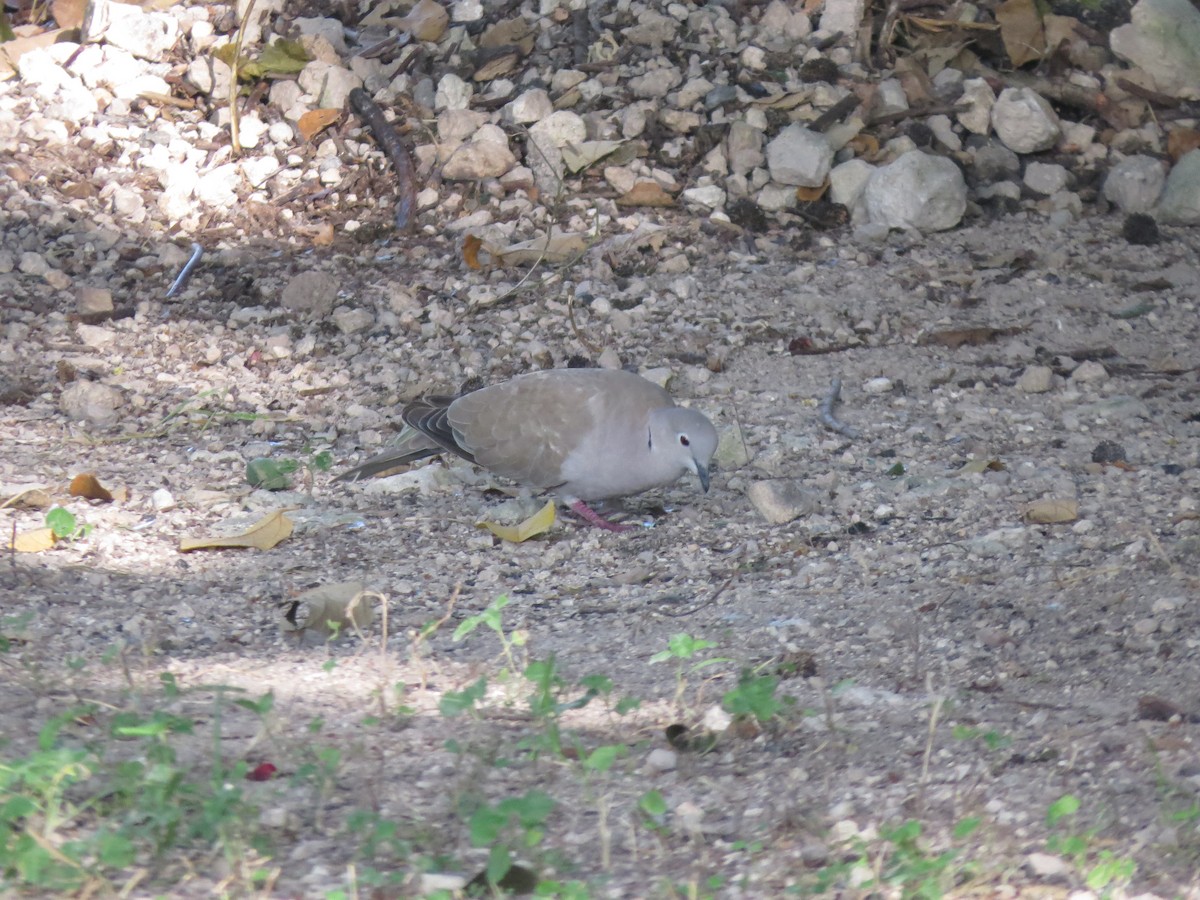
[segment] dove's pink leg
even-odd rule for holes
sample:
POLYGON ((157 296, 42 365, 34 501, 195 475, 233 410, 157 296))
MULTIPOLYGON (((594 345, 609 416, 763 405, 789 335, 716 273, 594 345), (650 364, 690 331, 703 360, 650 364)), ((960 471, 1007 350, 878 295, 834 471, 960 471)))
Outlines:
POLYGON ((578 515, 594 526, 610 531, 620 533, 634 530, 633 526, 619 524, 608 521, 593 510, 580 500, 576 500, 571 503, 569 508, 578 515))

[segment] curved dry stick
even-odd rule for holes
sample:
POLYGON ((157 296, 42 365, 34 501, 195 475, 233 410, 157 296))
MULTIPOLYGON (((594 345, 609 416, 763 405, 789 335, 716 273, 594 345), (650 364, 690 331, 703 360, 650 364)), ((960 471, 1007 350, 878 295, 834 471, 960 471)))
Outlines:
POLYGON ((377 143, 391 161, 397 176, 397 191, 399 195, 395 215, 396 230, 410 234, 415 226, 416 203, 415 170, 409 153, 394 126, 387 121, 381 109, 362 88, 355 88, 349 92, 349 102, 353 109, 370 129, 377 143))

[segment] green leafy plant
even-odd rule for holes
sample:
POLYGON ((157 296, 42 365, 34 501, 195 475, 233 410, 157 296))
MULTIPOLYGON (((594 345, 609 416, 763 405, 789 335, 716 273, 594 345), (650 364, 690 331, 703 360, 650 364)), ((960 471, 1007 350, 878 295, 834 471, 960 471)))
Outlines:
POLYGON ((991 751, 997 751, 1006 749, 1012 745, 1012 738, 991 729, 985 731, 971 726, 957 724, 952 727, 952 735, 955 739, 965 741, 977 740, 981 742, 991 751))
POLYGON ((500 595, 481 613, 468 617, 453 632, 453 640, 462 640, 483 625, 491 629, 500 640, 503 654, 507 663, 507 674, 518 672, 524 667, 519 666, 513 651, 525 647, 525 636, 523 632, 506 633, 503 626, 502 612, 511 602, 507 595, 500 595))
POLYGON ((1054 801, 1048 808, 1046 818, 1047 827, 1052 831, 1045 844, 1050 852, 1068 859, 1083 876, 1088 888, 1097 891, 1106 892, 1115 887, 1127 885, 1136 873, 1137 865, 1134 860, 1117 856, 1107 849, 1095 850, 1093 844, 1100 829, 1094 828, 1081 830, 1077 827, 1076 816, 1081 807, 1081 802, 1076 795, 1066 794, 1054 801))
POLYGON ((540 844, 545 835, 545 824, 556 803, 547 793, 530 789, 523 796, 504 799, 494 805, 482 804, 471 814, 469 822, 470 839, 473 846, 490 848, 485 879, 493 887, 499 884, 512 866, 514 849, 531 850, 540 844))
POLYGON ((56 540, 74 541, 85 538, 92 532, 94 526, 78 523, 75 515, 63 507, 55 506, 46 513, 45 520, 46 526, 51 529, 56 540))
MULTIPOLYGON (((38 734, 37 748, 23 757, 0 759, 0 885, 28 890, 96 893, 121 870, 138 863, 155 872, 195 853, 196 864, 218 850, 235 870, 244 870, 248 884, 261 875, 246 867, 247 851, 265 852, 267 842, 255 830, 258 813, 245 791, 248 763, 225 764, 221 750, 221 717, 228 688, 207 686, 217 696, 208 717, 213 723, 213 756, 205 767, 181 759, 179 742, 193 733, 193 720, 164 708, 185 693, 169 674, 161 677, 163 707, 144 712, 131 708, 108 713, 98 706, 71 707, 50 719, 38 734), (88 722, 88 730, 106 735, 83 744, 70 740, 66 726, 88 722)), ((257 700, 236 701, 247 709, 264 716, 273 701, 268 695, 257 700)))
POLYGON ((702 653, 717 646, 714 642, 694 637, 686 633, 678 633, 669 638, 667 649, 651 656, 650 660, 652 664, 673 660, 676 664, 676 689, 675 702, 677 706, 681 706, 687 689, 688 677, 710 667, 731 662, 728 658, 712 658, 699 661, 685 668, 684 663, 695 658, 702 653))
MULTIPOLYGON (((973 876, 977 866, 963 858, 967 847, 951 846, 939 852, 927 850, 922 839, 922 825, 915 820, 908 820, 897 826, 882 830, 876 842, 869 844, 858 836, 850 842, 850 852, 836 862, 822 868, 811 883, 805 885, 801 892, 811 896, 834 894, 849 887, 862 892, 887 886, 898 890, 901 897, 925 900, 940 900, 948 890, 960 885, 973 876)), ((977 816, 962 819, 953 829, 952 840, 957 844, 966 841, 979 827, 982 821, 977 816)))
POLYGON ((727 692, 722 699, 722 705, 725 710, 735 716, 752 716, 760 723, 764 724, 772 719, 786 707, 786 700, 774 696, 780 680, 773 675, 756 675, 752 672, 746 671, 741 674, 737 687, 727 692))
POLYGON ((302 470, 311 486, 311 471, 327 472, 332 466, 332 456, 327 450, 311 454, 307 461, 289 457, 278 459, 261 457, 250 460, 246 466, 246 480, 251 486, 271 491, 287 490, 293 486, 292 474, 302 470))
POLYGON ((477 681, 463 691, 459 692, 447 691, 439 701, 439 710, 442 715, 448 718, 453 718, 465 712, 474 712, 477 703, 486 695, 487 685, 487 677, 481 676, 477 681))

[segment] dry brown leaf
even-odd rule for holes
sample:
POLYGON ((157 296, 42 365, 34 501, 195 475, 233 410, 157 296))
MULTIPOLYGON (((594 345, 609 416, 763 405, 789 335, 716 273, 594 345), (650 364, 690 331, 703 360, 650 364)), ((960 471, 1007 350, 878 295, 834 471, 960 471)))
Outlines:
POLYGON ((616 200, 617 206, 630 207, 669 207, 674 206, 675 200, 655 181, 640 181, 635 183, 631 189, 616 200))
POLYGON ((880 145, 879 140, 876 136, 865 133, 859 133, 848 142, 848 146, 853 150, 856 156, 869 162, 877 159, 880 153, 880 145))
POLYGON ((1002 471, 1006 468, 1003 462, 995 459, 977 459, 968 462, 959 470, 959 474, 980 474, 986 471, 1002 471))
POLYGON ((1190 128, 1177 127, 1171 130, 1168 136, 1167 150, 1173 162, 1178 162, 1180 158, 1195 149, 1200 148, 1200 131, 1190 128))
POLYGON ((533 49, 536 38, 536 33, 534 27, 519 16, 498 22, 485 30, 479 41, 478 47, 492 49, 513 45, 519 48, 522 54, 528 55, 533 49))
POLYGON ((312 237, 312 241, 313 245, 323 247, 332 245, 335 237, 335 231, 332 223, 324 223, 317 228, 312 237))
POLYGON ((555 232, 549 238, 541 237, 517 243, 495 251, 494 256, 504 265, 508 266, 539 262, 554 263, 569 261, 587 249, 585 235, 555 232))
POLYGON ((965 345, 978 346, 989 343, 1004 335, 1011 333, 1012 330, 982 326, 966 328, 944 330, 928 334, 921 342, 927 345, 942 345, 953 350, 965 345))
POLYGON ((811 93, 802 91, 800 92, 780 92, 765 97, 752 100, 754 107, 767 108, 783 111, 788 111, 812 100, 811 93))
POLYGON ((275 511, 259 521, 246 531, 239 534, 222 537, 200 538, 185 538, 180 541, 180 552, 186 552, 202 549, 249 548, 264 550, 270 549, 290 536, 293 530, 293 522, 281 511, 275 511))
POLYGON ((1041 17, 1033 0, 1007 0, 996 9, 995 16, 1000 26, 1001 35, 1006 51, 1015 67, 1019 67, 1028 62, 1043 58, 1046 51, 1046 36, 1041 17))
POLYGON ((487 521, 477 522, 477 527, 485 528, 495 535, 503 540, 514 543, 520 543, 546 532, 553 526, 556 516, 556 509, 555 502, 551 500, 529 518, 514 526, 509 526, 487 521))
POLYGON ((599 140, 566 145, 561 150, 564 162, 570 172, 577 173, 593 165, 597 162, 612 154, 622 146, 623 141, 605 141, 599 140))
POLYGON ((83 473, 74 477, 70 483, 69 494, 74 497, 81 497, 91 500, 99 500, 105 502, 112 502, 114 497, 99 481, 92 473, 83 473))
POLYGON ((462 252, 464 261, 471 270, 480 270, 483 266, 479 259, 479 253, 483 245, 483 241, 479 236, 472 234, 467 234, 464 239, 462 252))
POLYGON ((939 33, 953 31, 996 31, 999 26, 989 23, 964 21, 957 19, 944 19, 919 16, 903 16, 903 21, 908 24, 933 33, 939 33))
POLYGON ((812 203, 822 198, 829 187, 828 181, 824 184, 817 187, 800 186, 796 188, 795 197, 800 202, 812 203))
POLYGON ((449 15, 443 7, 432 0, 419 0, 409 13, 396 23, 398 27, 411 33, 414 38, 420 41, 438 42, 448 27, 449 15))
POLYGON ((516 67, 519 57, 519 52, 515 48, 507 52, 501 52, 481 63, 472 75, 472 79, 477 82, 491 81, 511 73, 516 67))
POLYGON ((0 494, 0 509, 8 508, 19 509, 48 509, 52 504, 52 499, 49 493, 40 485, 4 485, 5 494, 0 494))
POLYGON ((1033 502, 1027 505, 1024 512, 1025 521, 1035 524, 1049 524, 1064 523, 1074 521, 1078 518, 1078 502, 1072 499, 1048 499, 1033 502))
POLYGON ((18 533, 10 545, 12 549, 18 552, 33 553, 45 551, 53 547, 56 539, 53 530, 49 528, 41 528, 35 530, 18 533))
POLYGON ((85 8, 88 0, 54 0, 51 4, 51 11, 56 23, 63 29, 71 29, 80 28, 83 24, 85 8))
POLYGON ((1080 22, 1074 17, 1051 14, 1047 14, 1043 17, 1046 51, 1051 53, 1058 50, 1063 44, 1072 44, 1078 41, 1086 42, 1079 30, 1080 22))
POLYGON ((341 109, 322 108, 308 111, 301 115, 296 125, 304 141, 311 141, 315 136, 338 120, 341 114, 341 109))
POLYGON ((896 60, 894 71, 904 91, 910 107, 918 107, 933 103, 935 98, 935 90, 932 80, 920 62, 912 56, 902 56, 896 60))

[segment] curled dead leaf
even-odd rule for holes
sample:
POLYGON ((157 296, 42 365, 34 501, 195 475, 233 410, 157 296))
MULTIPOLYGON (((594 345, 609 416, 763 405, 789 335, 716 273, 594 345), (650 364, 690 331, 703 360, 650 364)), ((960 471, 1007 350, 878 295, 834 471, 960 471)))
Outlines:
POLYGON ((616 200, 617 205, 623 207, 673 207, 676 201, 655 181, 640 181, 635 183, 631 189, 616 200))
POLYGON ((486 521, 478 523, 478 527, 482 527, 503 540, 515 543, 520 543, 549 530, 554 524, 556 517, 556 510, 555 503, 551 499, 540 510, 522 522, 514 526, 508 526, 486 521))
POLYGON ((562 149, 563 160, 570 172, 577 173, 591 166, 614 153, 623 145, 623 141, 601 140, 582 142, 578 144, 569 144, 562 149))
POLYGON ((341 110, 325 108, 307 111, 297 120, 297 128, 304 141, 311 141, 315 136, 338 120, 341 115, 341 110))
POLYGON ((1190 128, 1176 127, 1169 132, 1167 143, 1167 151, 1173 162, 1177 163, 1183 156, 1195 149, 1200 148, 1200 131, 1190 128))
POLYGON ((830 184, 827 182, 819 187, 810 187, 800 186, 796 188, 796 199, 801 202, 814 202, 820 199, 825 194, 830 184))
POLYGON ((82 26, 85 15, 86 0, 52 0, 51 11, 57 24, 64 29, 76 29, 82 26))
POLYGON ((1058 499, 1053 498, 1033 502, 1027 505, 1024 512, 1024 517, 1027 522, 1034 524, 1055 524, 1075 521, 1078 517, 1078 502, 1072 499, 1058 499))
POLYGON ((53 503, 51 496, 39 483, 34 485, 5 485, 0 488, 0 509, 8 508, 19 509, 48 509, 53 503))
POLYGON ((464 239, 462 251, 464 261, 471 270, 480 270, 483 266, 479 259, 479 253, 483 245, 483 241, 478 235, 472 234, 467 234, 464 239))
POLYGON ((1004 471, 1006 467, 1000 460, 992 459, 977 459, 968 462, 959 470, 959 474, 980 474, 986 471, 1004 471))
POLYGON ((549 237, 542 236, 510 245, 494 252, 493 256, 506 266, 543 262, 552 264, 567 261, 584 252, 587 248, 585 235, 554 231, 549 237))
POLYGON ((100 482, 92 473, 81 473, 72 479, 69 489, 70 496, 81 497, 91 500, 97 500, 105 502, 112 502, 114 497, 100 482))
POLYGON ((332 223, 324 223, 316 228, 312 237, 312 242, 314 246, 325 247, 333 244, 335 236, 335 232, 332 223))
POLYGON ((283 511, 277 510, 260 520, 243 533, 222 537, 200 538, 183 538, 180 543, 180 552, 186 552, 203 549, 249 548, 263 550, 271 549, 291 535, 294 525, 283 511))
POLYGON ((995 17, 999 25, 1004 46, 1014 66, 1019 67, 1028 62, 1042 58, 1046 50, 1046 38, 1041 15, 1034 0, 1007 0, 995 10, 995 17))

